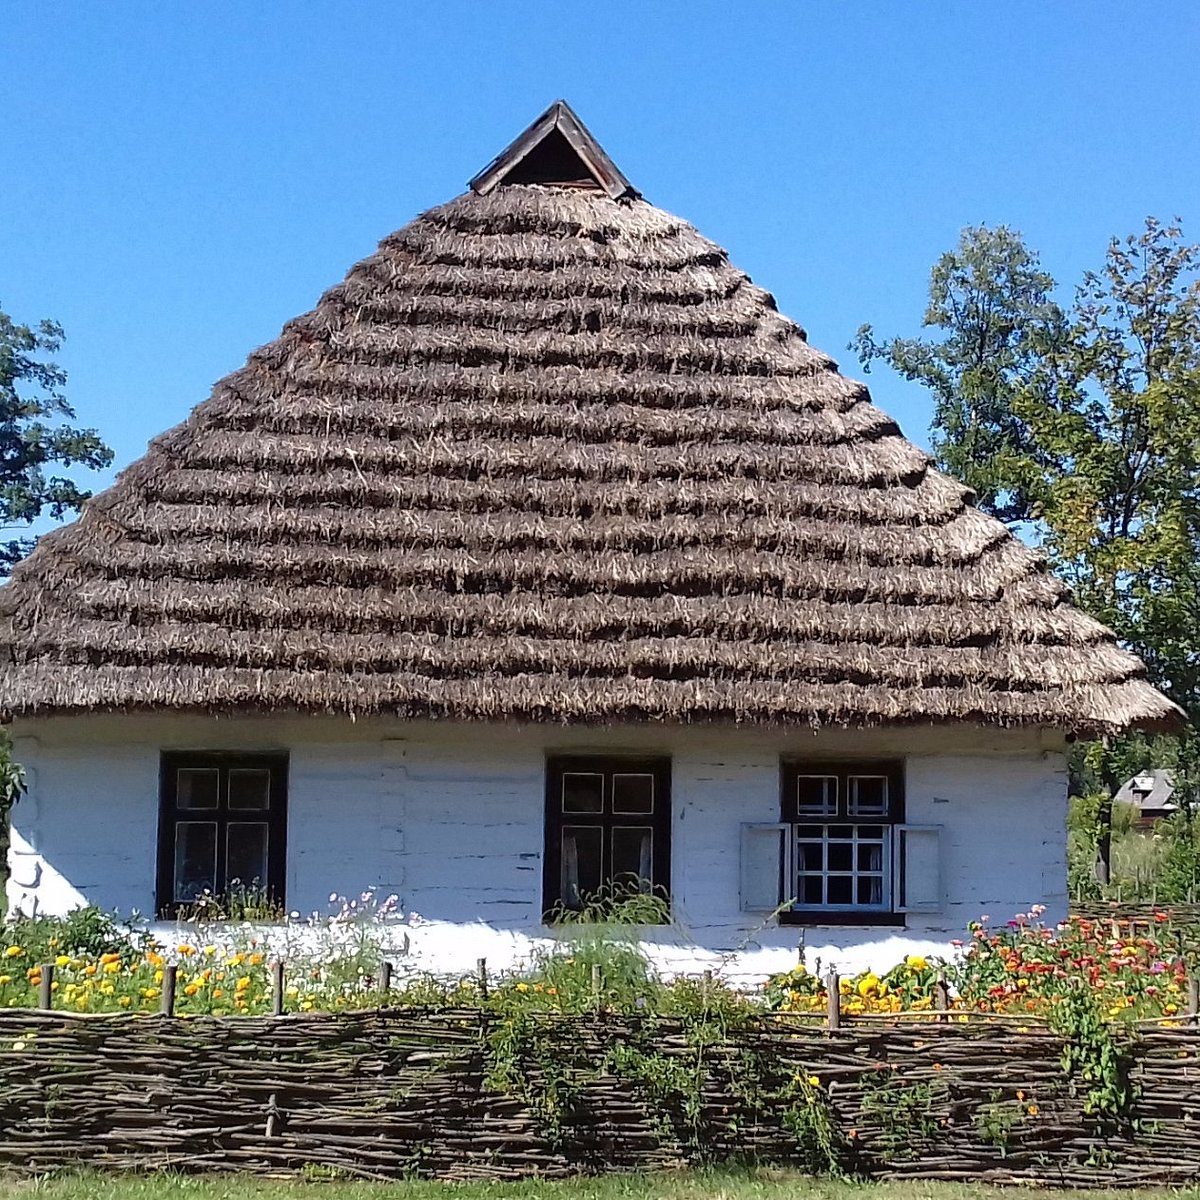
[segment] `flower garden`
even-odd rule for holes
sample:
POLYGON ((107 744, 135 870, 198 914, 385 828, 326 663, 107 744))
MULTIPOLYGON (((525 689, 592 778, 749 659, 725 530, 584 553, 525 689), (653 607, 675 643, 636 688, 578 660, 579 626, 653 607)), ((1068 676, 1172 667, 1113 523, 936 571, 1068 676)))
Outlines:
MULTIPOLYGON (((1090 920, 1076 917, 1052 927, 1042 923, 1043 906, 1034 905, 1030 910, 994 927, 986 916, 970 925, 968 939, 955 943, 957 953, 943 961, 910 956, 881 975, 871 970, 839 981, 843 1014, 874 1015, 928 1010, 938 1007, 937 984, 946 981, 949 1007, 959 1012, 1051 1017, 1056 1007, 1082 991, 1105 1018, 1114 1020, 1175 1019, 1186 1009, 1189 977, 1200 962, 1194 926, 1175 923, 1169 911, 1159 909, 1148 922, 1090 920)), ((825 1014, 829 1005, 825 982, 800 966, 770 980, 765 991, 770 1006, 778 1011, 825 1014)))
MULTIPOLYGON (((840 978, 840 1012, 847 1017, 919 1013, 947 1007, 960 1015, 991 1014, 1050 1019, 1067 997, 1085 997, 1104 1020, 1177 1022, 1187 1011, 1190 977, 1200 964, 1195 928, 1160 910, 1147 922, 1075 919, 1053 926, 1043 923, 1041 905, 995 926, 983 916, 945 960, 912 955, 889 969, 840 978)), ((278 952, 255 925, 196 925, 171 947, 91 909, 58 921, 21 921, 7 925, 0 951, 0 1009, 37 1006, 44 963, 53 963, 52 1008, 81 1013, 158 1012, 167 967, 175 966, 175 1014, 182 1016, 262 1015, 273 1011, 271 963, 278 952)), ((386 1003, 424 1007, 519 1007, 533 1011, 575 1013, 594 1010, 599 1000, 611 1011, 649 1008, 668 1014, 689 1003, 699 981, 658 979, 636 945, 636 929, 616 937, 610 926, 590 933, 572 930, 555 950, 481 988, 477 978, 450 979, 412 972, 398 976, 386 1003)), ((339 912, 307 927, 323 933, 289 949, 282 1005, 284 1012, 307 1013, 374 1007, 383 1002, 379 967, 386 956, 384 933, 394 917, 394 897, 379 903, 369 891, 353 902, 338 896, 339 912)), ((827 981, 803 964, 767 980, 759 993, 736 993, 717 978, 703 984, 730 1003, 782 1013, 823 1017, 828 1013, 827 981)))

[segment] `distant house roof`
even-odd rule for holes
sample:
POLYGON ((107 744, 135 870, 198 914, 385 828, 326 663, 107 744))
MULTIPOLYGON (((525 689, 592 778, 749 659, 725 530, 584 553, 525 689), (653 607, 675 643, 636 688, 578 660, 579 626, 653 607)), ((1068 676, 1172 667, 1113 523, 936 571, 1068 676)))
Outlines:
POLYGON ((1171 801, 1174 791, 1174 780, 1171 771, 1160 769, 1153 769, 1136 775, 1123 784, 1114 797, 1116 801, 1130 804, 1144 811, 1175 811, 1178 806, 1171 801))
POLYGON ((405 226, 235 373, 68 526, 46 536, 0 593, 7 664, 0 676, 0 710, 11 715, 111 710, 291 711, 570 722, 649 720, 832 724, 964 723, 1100 731, 1175 725, 1180 711, 1148 683, 1142 663, 1074 606, 1041 557, 976 507, 968 490, 936 469, 773 301, 691 225, 643 201, 570 110, 555 106, 475 180, 473 190, 405 226))

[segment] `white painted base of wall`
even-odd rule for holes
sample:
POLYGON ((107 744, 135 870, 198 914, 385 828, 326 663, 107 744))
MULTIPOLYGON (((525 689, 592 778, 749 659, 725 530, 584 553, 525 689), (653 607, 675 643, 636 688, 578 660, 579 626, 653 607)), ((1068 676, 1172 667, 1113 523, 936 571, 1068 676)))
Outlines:
POLYGON ((1058 734, 974 729, 854 731, 652 726, 597 728, 346 721, 329 718, 99 717, 19 721, 13 728, 16 758, 26 769, 30 793, 14 808, 10 900, 21 910, 58 913, 88 902, 123 911, 153 911, 160 752, 167 749, 289 751, 287 904, 300 912, 326 912, 330 893, 354 895, 369 887, 398 894, 404 911, 427 921, 407 930, 417 960, 440 973, 467 973, 481 956, 498 970, 528 958, 549 933, 541 923, 545 756, 549 753, 634 751, 672 756, 672 904, 681 928, 651 938, 653 958, 669 971, 727 967, 735 976, 759 976, 795 964, 803 937, 807 959, 848 970, 889 967, 907 953, 945 952, 983 912, 1000 922, 1038 902, 1047 905, 1047 921, 1066 915, 1066 766, 1058 734), (780 814, 780 758, 784 756, 906 758, 906 821, 941 826, 944 894, 941 912, 908 916, 905 928, 780 927, 739 911, 739 836, 742 823, 776 822, 780 814))

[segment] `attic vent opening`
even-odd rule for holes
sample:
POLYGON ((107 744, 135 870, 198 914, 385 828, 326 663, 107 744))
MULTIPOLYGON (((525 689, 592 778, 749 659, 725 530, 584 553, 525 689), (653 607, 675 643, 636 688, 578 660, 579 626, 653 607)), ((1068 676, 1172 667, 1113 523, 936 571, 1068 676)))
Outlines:
POLYGON ((601 185, 560 130, 554 129, 506 173, 503 179, 503 184, 540 184, 600 191, 601 185))
POLYGON ((472 190, 484 196, 500 185, 534 184, 602 191, 613 199, 638 196, 636 191, 565 101, 558 100, 468 184, 472 190))

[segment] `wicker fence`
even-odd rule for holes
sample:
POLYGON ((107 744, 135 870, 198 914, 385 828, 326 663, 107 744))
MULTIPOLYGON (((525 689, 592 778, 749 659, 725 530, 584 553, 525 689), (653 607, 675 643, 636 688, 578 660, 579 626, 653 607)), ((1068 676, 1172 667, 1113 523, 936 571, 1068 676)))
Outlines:
POLYGON ((320 1164, 361 1177, 501 1178, 657 1168, 737 1158, 813 1165, 813 1144, 824 1144, 834 1168, 866 1176, 1099 1184, 1184 1183, 1200 1178, 1200 1033, 1188 1027, 1132 1030, 1120 1049, 1133 1100, 1120 1123, 1098 1122, 1082 1086, 1063 1071, 1063 1040, 1040 1026, 1022 1024, 855 1021, 835 1030, 793 1018, 765 1017, 696 1051, 696 1028, 657 1018, 536 1018, 536 1049, 517 1063, 524 1086, 498 1088, 493 1077, 497 1017, 474 1011, 383 1010, 334 1015, 249 1018, 88 1017, 23 1010, 0 1013, 0 1166, 27 1172, 82 1165, 116 1169, 291 1171, 320 1164), (614 1049, 653 1044, 660 1063, 651 1075, 596 1069, 614 1049), (676 1069, 687 1078, 701 1060, 693 1104, 666 1085, 676 1069), (756 1103, 756 1096, 782 1094, 794 1082, 791 1105, 756 1103), (556 1096, 556 1118, 543 1101, 556 1096))
POLYGON ((1169 914, 1173 925, 1195 926, 1200 925, 1200 903, 1155 903, 1148 901, 1109 901, 1073 902, 1069 908, 1073 916, 1096 921, 1117 920, 1131 921, 1137 924, 1153 924, 1159 914, 1169 914))

